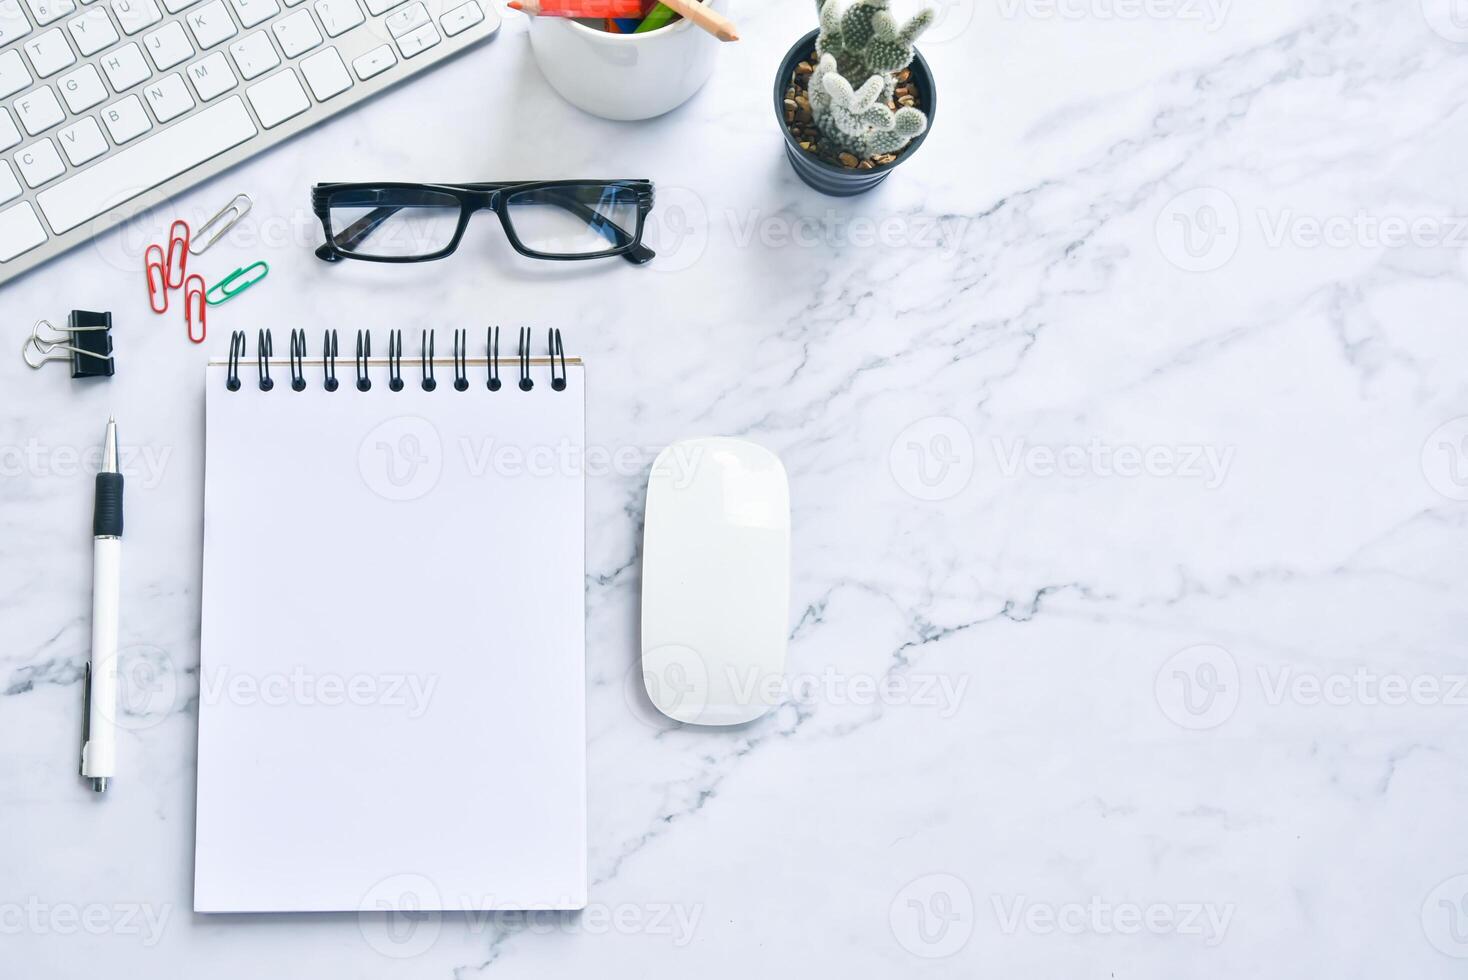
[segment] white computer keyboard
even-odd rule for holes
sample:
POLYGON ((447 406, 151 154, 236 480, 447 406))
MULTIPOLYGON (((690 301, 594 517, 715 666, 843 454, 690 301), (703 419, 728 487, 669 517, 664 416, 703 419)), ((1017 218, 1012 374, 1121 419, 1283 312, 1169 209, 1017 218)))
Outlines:
POLYGON ((124 220, 123 206, 143 195, 159 201, 497 33, 501 18, 489 0, 0 0, 0 283, 124 220))

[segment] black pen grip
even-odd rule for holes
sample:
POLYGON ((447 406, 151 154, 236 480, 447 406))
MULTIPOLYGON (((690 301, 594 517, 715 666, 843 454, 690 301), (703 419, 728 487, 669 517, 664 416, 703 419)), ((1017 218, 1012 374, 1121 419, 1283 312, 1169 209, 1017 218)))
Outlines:
POLYGON ((95 490, 93 533, 94 537, 105 536, 121 537, 123 529, 123 476, 119 473, 98 473, 96 477, 95 490))

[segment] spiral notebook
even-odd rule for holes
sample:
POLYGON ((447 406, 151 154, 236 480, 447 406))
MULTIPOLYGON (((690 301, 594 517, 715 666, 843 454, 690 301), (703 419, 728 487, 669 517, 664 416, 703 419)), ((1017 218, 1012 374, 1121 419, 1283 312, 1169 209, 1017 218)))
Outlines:
POLYGON ((347 358, 308 354, 304 333, 293 332, 287 358, 272 357, 274 339, 263 330, 249 352, 243 333, 232 338, 230 359, 208 365, 195 890, 196 912, 574 909, 586 904, 584 621, 584 387, 581 361, 565 357, 557 332, 534 356, 525 330, 517 354, 500 361, 496 336, 455 333, 449 351, 424 333, 421 351, 403 355, 401 333, 389 334, 386 357, 371 357, 372 336, 362 331, 347 358))

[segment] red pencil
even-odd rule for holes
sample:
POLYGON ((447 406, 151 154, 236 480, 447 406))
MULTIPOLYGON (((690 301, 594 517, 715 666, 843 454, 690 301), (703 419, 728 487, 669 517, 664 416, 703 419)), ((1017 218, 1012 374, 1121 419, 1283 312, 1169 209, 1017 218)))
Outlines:
POLYGON ((532 16, 553 16, 579 18, 605 18, 610 17, 633 18, 640 17, 643 9, 642 0, 510 0, 507 6, 532 16))

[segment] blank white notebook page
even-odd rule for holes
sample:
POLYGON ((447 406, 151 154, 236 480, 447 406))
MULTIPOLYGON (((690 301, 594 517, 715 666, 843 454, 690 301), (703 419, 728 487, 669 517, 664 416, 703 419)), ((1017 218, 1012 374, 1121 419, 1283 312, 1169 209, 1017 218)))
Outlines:
POLYGON ((403 391, 391 392, 382 366, 369 392, 357 391, 349 357, 337 392, 325 391, 318 366, 298 393, 278 365, 273 391, 259 391, 253 364, 241 372, 241 390, 227 391, 225 366, 207 368, 207 428, 195 890, 196 912, 229 912, 582 908, 586 901, 584 606, 584 371, 572 363, 565 391, 553 391, 546 368, 533 367, 534 389, 521 391, 513 370, 500 391, 489 392, 481 378, 463 393, 442 377, 432 393, 421 390, 411 358, 403 391))

